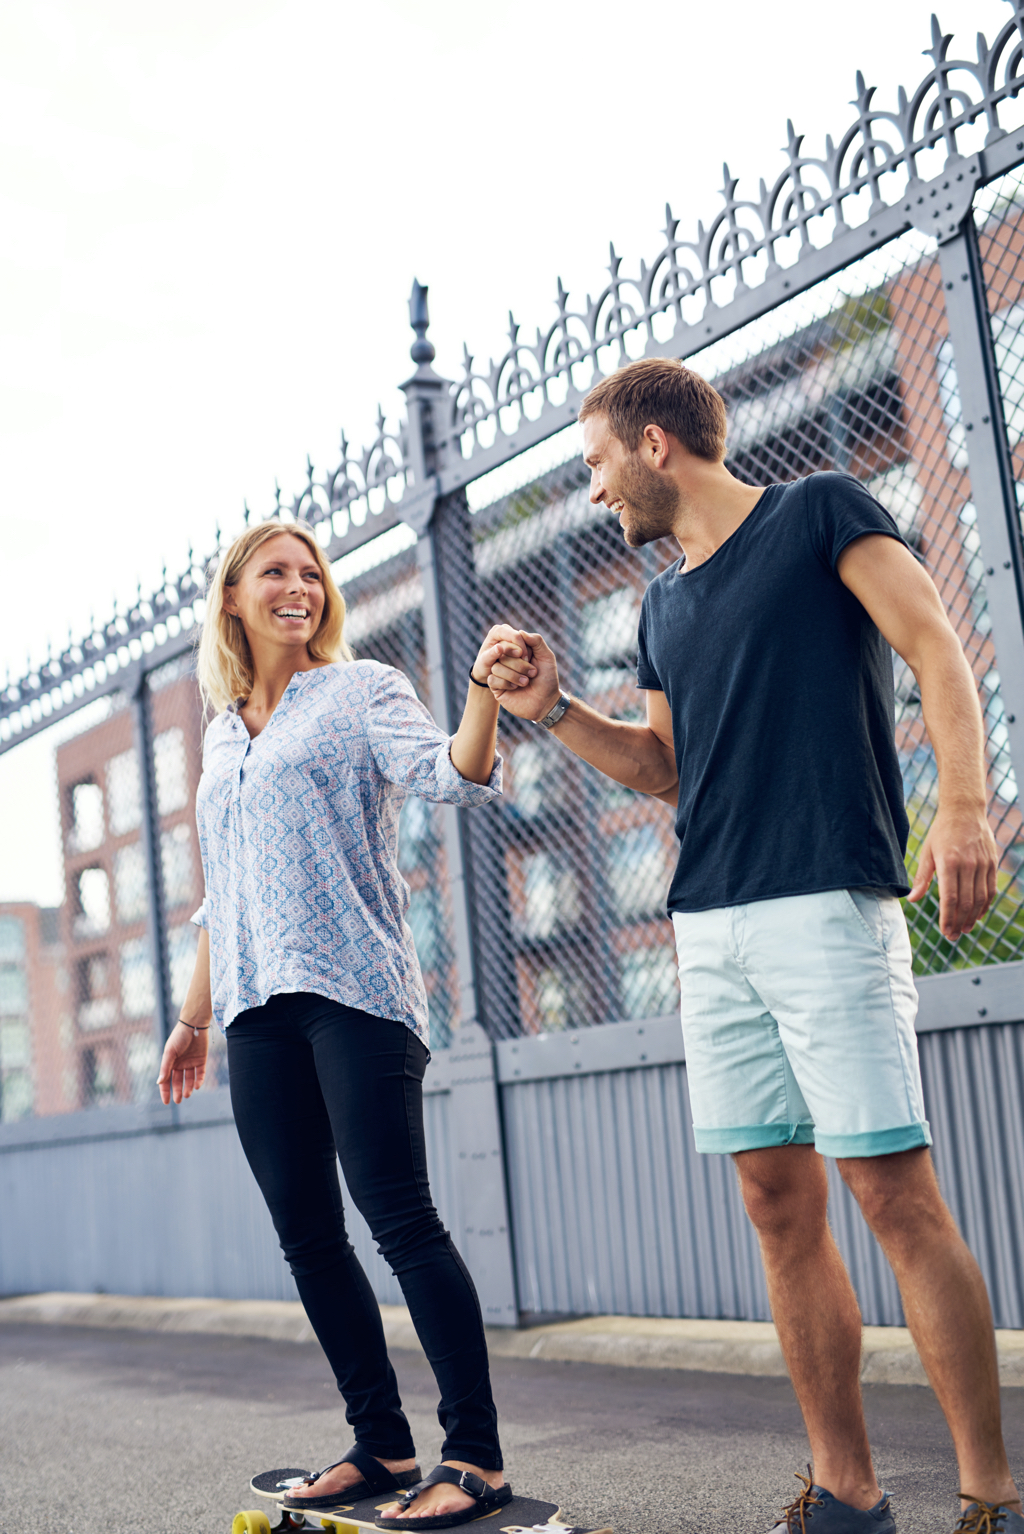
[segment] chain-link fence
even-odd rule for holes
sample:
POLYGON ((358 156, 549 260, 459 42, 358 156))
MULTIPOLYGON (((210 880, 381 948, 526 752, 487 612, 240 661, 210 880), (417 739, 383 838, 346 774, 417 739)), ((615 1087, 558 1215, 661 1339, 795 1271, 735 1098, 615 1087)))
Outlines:
MULTIPOLYGON (((152 601, 156 643, 181 640, 177 656, 143 676, 146 644, 131 638, 119 663, 136 667, 126 690, 90 702, 72 646, 53 707, 82 710, 14 745, 15 725, 38 730, 49 705, 34 681, 33 704, 0 719, 0 786, 7 808, 0 909, 0 1119, 150 1099, 161 1039, 185 993, 198 935, 188 919, 203 895, 193 807, 201 760, 202 718, 182 619, 154 621, 172 596, 192 624, 201 590, 196 569, 152 601)), ((985 920, 954 947, 940 937, 935 890, 908 912, 919 975, 1024 957, 1024 832, 1010 745, 1016 717, 1005 703, 987 585, 993 575, 972 494, 971 460, 980 432, 963 412, 939 255, 932 235, 907 231, 688 358, 721 391, 729 410, 729 468, 751 485, 831 470, 851 472, 887 507, 936 583, 974 672, 985 718, 990 820, 1000 851, 997 897, 985 920)), ((466 957, 457 935, 469 926, 479 1017, 494 1038, 674 1014, 678 996, 672 937, 663 906, 676 851, 671 808, 613 784, 534 726, 503 714, 500 737, 507 782, 502 804, 461 814, 453 842, 451 811, 410 799, 401 818, 399 863, 410 889, 409 919, 427 986, 433 1047, 448 1045, 466 996, 466 957)), ((457 711, 470 650, 493 620, 541 630, 555 647, 565 687, 608 715, 641 719, 645 702, 635 683, 637 621, 644 587, 678 553, 673 545, 628 550, 615 518, 591 504, 575 426, 543 448, 551 468, 529 474, 529 454, 471 486, 472 514, 456 489, 442 495, 428 538, 439 591, 427 594, 415 535, 400 523, 373 539, 343 513, 317 530, 351 549, 334 566, 349 605, 348 636, 356 652, 401 668, 427 703, 443 669, 457 711), (430 656, 424 603, 441 638, 430 656)), ((973 212, 987 297, 991 347, 1015 480, 1024 484, 1024 173, 1018 167, 975 192, 973 212)), ((937 805, 938 775, 913 672, 895 659, 897 741, 911 823, 908 863, 913 871, 937 805)), ((223 1040, 214 1035, 213 1083, 224 1080, 223 1040)))

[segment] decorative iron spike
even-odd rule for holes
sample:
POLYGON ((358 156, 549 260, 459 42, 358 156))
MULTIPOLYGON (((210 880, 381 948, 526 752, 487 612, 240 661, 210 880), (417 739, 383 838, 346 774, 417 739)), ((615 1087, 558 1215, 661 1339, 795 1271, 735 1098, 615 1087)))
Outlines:
POLYGON ((436 353, 434 346, 425 336, 429 326, 428 287, 414 278, 409 304, 409 314, 410 324, 417 337, 410 349, 410 356, 417 366, 427 366, 434 360, 436 353))
MULTIPOLYGON (((247 500, 243 500, 243 512, 244 524, 247 528, 249 526, 251 513, 248 505, 247 500)), ((191 560, 191 547, 190 549, 190 562, 191 560)))

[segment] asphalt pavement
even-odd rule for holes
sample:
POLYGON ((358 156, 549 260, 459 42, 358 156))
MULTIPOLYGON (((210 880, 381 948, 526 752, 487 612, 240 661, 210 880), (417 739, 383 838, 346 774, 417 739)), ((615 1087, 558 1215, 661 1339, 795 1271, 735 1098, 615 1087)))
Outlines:
MULTIPOLYGON (((341 1455, 351 1442, 325 1360, 316 1346, 260 1339, 9 1324, 0 1329, 0 1531, 9 1534, 229 1534, 234 1512, 259 1503, 246 1488, 252 1472, 285 1464, 324 1463, 341 1455)), ((725 1530, 767 1534, 777 1508, 792 1497, 808 1453, 795 1401, 786 1379, 496 1357, 493 1372, 509 1478, 520 1492, 560 1503, 566 1522, 614 1526, 618 1534, 725 1530)), ((929 1390, 916 1386, 866 1385, 865 1396, 881 1482, 892 1493, 899 1526, 907 1534, 953 1530, 957 1472, 941 1415, 929 1390)), ((433 1379, 421 1355, 393 1353, 424 1471, 435 1463, 440 1440, 433 1379)), ((1012 1460, 1024 1474, 1024 1389, 1004 1391, 1005 1426, 1012 1460)))

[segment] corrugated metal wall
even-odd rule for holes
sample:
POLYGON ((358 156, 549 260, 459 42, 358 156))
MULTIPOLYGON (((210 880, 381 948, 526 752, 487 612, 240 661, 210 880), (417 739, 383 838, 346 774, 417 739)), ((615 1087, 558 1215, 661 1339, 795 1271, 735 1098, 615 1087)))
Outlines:
MULTIPOLYGON (((684 1064, 673 1064, 505 1084, 502 1089, 520 1306, 529 1311, 769 1319, 767 1298, 756 1240, 744 1214, 733 1169, 727 1158, 699 1156, 693 1148, 684 1064)), ((1024 1023, 945 1030, 920 1036, 925 1092, 941 1185, 989 1284, 997 1326, 1022 1327, 1024 1316, 1024 1023)), ((832 1164, 831 1220, 868 1324, 903 1324, 902 1308, 893 1275, 832 1164)))
MULTIPOLYGON (((759 1256, 728 1158, 698 1156, 693 1149, 684 1065, 679 1061, 508 1082, 501 1087, 520 1309, 539 1314, 594 1313, 767 1319, 769 1311, 759 1256)), ((187 1105, 177 1130, 148 1110, 121 1107, 3 1128, 0 1138, 0 1293, 57 1289, 238 1298, 296 1297, 264 1207, 239 1148, 224 1090, 187 1105)), ((1024 1022, 943 1029, 920 1036, 925 1089, 942 1186, 989 1283, 998 1326, 1021 1327, 1024 1317, 1024 1022)), ((901 1324, 902 1314, 893 1277, 833 1167, 832 1220, 869 1324, 901 1324)), ((462 1226, 450 1091, 437 1089, 426 1096, 428 1148, 435 1202, 458 1243, 462 1226)), ((381 1302, 401 1303, 397 1282, 375 1250, 362 1218, 349 1206, 351 1236, 381 1302)), ((610 1049, 618 1029, 602 1029, 593 1047, 610 1049)), ((653 1052, 657 1042, 651 1029, 636 1043, 653 1052)))
MULTIPOLYGON (((225 1088, 187 1105, 178 1129, 145 1125, 145 1110, 115 1108, 36 1123, 36 1141, 0 1144, 0 1294, 60 1290, 170 1296, 205 1296, 238 1299, 297 1299, 268 1214, 239 1145, 225 1088), (61 1131, 61 1139, 44 1138, 45 1129, 61 1131)), ((424 1102, 434 1197, 445 1224, 457 1229, 458 1216, 446 1130, 448 1094, 433 1093, 424 1102)), ((349 1234, 381 1303, 403 1303, 396 1280, 375 1249, 368 1228, 345 1194, 349 1234)))

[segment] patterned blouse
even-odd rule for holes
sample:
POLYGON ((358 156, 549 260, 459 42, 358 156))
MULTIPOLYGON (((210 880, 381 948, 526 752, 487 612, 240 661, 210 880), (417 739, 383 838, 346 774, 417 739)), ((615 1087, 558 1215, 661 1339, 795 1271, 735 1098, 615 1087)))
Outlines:
POLYGON ((486 786, 463 779, 450 760, 451 739, 439 729, 403 674, 373 660, 359 660, 295 673, 264 729, 253 740, 234 706, 217 717, 207 729, 196 810, 205 884, 204 903, 191 919, 210 933, 213 1016, 223 1029, 242 1011, 263 1005, 274 993, 311 992, 381 1017, 402 1021, 427 1044, 427 998, 406 914, 410 892, 396 865, 399 812, 407 795, 464 806, 483 805, 501 794, 500 757, 486 786))

